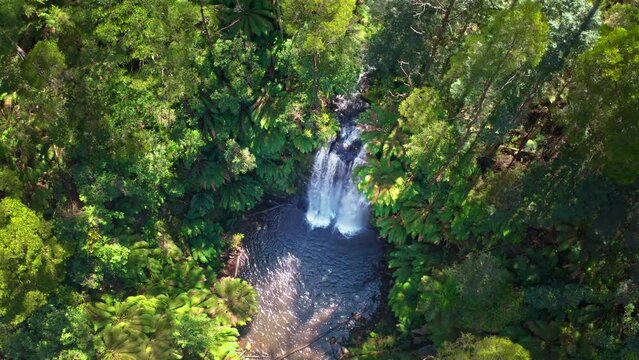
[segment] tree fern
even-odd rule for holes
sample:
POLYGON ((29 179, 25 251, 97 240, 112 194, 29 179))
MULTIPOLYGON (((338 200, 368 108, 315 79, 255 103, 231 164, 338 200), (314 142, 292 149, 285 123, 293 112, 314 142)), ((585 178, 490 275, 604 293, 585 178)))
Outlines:
POLYGON ((274 28, 273 22, 275 17, 270 1, 264 0, 236 0, 227 2, 227 6, 223 8, 220 14, 223 24, 233 32, 241 31, 248 36, 261 36, 265 35, 274 28))
POLYGON ((226 166, 222 162, 215 159, 208 159, 198 164, 195 172, 196 182, 202 190, 217 190, 223 183, 227 181, 229 177, 226 173, 226 166))
POLYGON ((196 194, 192 197, 187 215, 188 219, 194 219, 202 217, 206 215, 215 208, 215 202, 212 193, 202 192, 196 194))
POLYGON ((289 158, 282 163, 274 161, 263 160, 259 164, 256 170, 257 175, 260 180, 265 186, 265 191, 276 192, 291 192, 294 188, 294 184, 291 176, 294 172, 294 160, 289 158))
POLYGON ((122 329, 109 327, 104 329, 99 338, 101 343, 100 345, 104 347, 103 359, 114 360, 135 360, 139 358, 144 348, 144 337, 138 334, 133 334, 125 331, 122 329))
POLYGON ((222 278, 215 286, 215 294, 221 299, 224 306, 228 309, 232 316, 232 325, 245 325, 257 311, 257 299, 255 290, 245 281, 237 278, 222 278))
POLYGON ((236 211, 244 211, 249 209, 256 205, 262 200, 263 190, 257 181, 243 177, 233 182, 226 184, 220 188, 220 205, 225 209, 236 211))
POLYGON ((173 344, 172 329, 173 325, 166 314, 156 314, 153 329, 148 335, 148 339, 145 343, 145 347, 139 358, 151 360, 168 360, 181 358, 179 352, 174 348, 173 344))

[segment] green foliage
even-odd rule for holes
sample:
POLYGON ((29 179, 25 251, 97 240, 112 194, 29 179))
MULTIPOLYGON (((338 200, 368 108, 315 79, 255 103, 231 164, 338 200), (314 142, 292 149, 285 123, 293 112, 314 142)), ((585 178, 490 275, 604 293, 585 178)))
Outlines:
POLYGON ((65 69, 65 58, 63 53, 59 49, 57 44, 52 41, 44 40, 37 43, 33 49, 29 53, 22 65, 23 75, 29 84, 41 90, 47 82, 57 80, 65 69))
MULTIPOLYGON (((210 95, 212 101, 216 102, 217 108, 222 112, 230 112, 241 121, 249 120, 249 114, 240 112, 248 110, 243 102, 252 103, 256 98, 258 93, 256 88, 265 74, 265 70, 260 65, 255 45, 246 42, 242 36, 237 36, 231 39, 218 39, 211 50, 215 67, 221 71, 228 85, 215 88, 210 95)), ((225 122, 234 118, 226 119, 222 115, 220 121, 229 128, 219 127, 217 131, 230 130, 241 130, 225 122)))
POLYGON ((35 312, 26 322, 26 326, 13 333, 5 335, 2 346, 4 352, 9 358, 16 359, 24 358, 37 359, 50 359, 53 354, 61 353, 59 359, 71 358, 72 359, 93 358, 93 343, 90 335, 91 329, 89 321, 83 309, 75 306, 59 307, 48 304, 35 312), (63 356, 62 352, 68 354, 63 356), (72 352, 76 354, 71 356, 72 352))
POLYGON ((408 360, 414 358, 414 354, 407 352, 400 352, 397 348, 399 341, 394 335, 382 335, 372 331, 368 336, 366 342, 359 347, 349 349, 350 356, 348 358, 367 360, 392 360, 408 360))
POLYGON ((93 1, 5 0, 0 7, 0 101, 0 333, 2 358, 228 359, 240 357, 236 326, 245 326, 256 313, 256 292, 240 279, 215 280, 223 252, 238 245, 228 232, 236 217, 269 196, 295 193, 314 150, 336 134, 338 123, 325 109, 330 96, 352 92, 366 59, 373 68, 366 97, 373 102, 371 111, 361 116, 369 164, 358 169, 361 190, 372 203, 373 222, 391 245, 388 264, 394 275, 388 303, 398 325, 374 332, 353 355, 365 358, 412 358, 427 344, 436 343, 442 358, 531 358, 553 359, 634 358, 639 348, 639 287, 636 283, 639 166, 637 142, 639 12, 635 4, 595 1, 380 0, 363 4, 354 0, 206 1, 149 0, 93 1), (66 272, 65 287, 57 286, 66 272))
POLYGON ((225 151, 225 159, 230 165, 230 170, 233 175, 238 175, 246 173, 256 168, 255 157, 248 148, 242 148, 233 140, 231 139, 227 141, 227 148, 225 151))
POLYGON ((471 1, 442 1, 423 3, 386 1, 380 4, 368 57, 380 70, 373 72, 367 96, 376 103, 362 119, 368 132, 364 134, 370 161, 358 171, 362 179, 359 186, 371 202, 375 224, 391 245, 389 263, 393 278, 388 304, 396 318, 397 331, 390 334, 413 344, 387 344, 398 352, 435 343, 442 358, 625 358, 635 349, 636 301, 633 264, 637 261, 637 187, 633 161, 636 115, 634 58, 636 6, 612 5, 603 9, 600 1, 485 2, 485 8, 471 1))
POLYGON ((252 287, 246 282, 240 279, 234 278, 223 278, 215 286, 215 294, 220 297, 225 308, 227 309, 230 316, 229 322, 233 325, 246 325, 257 310, 257 305, 256 294, 252 287))
POLYGON ((177 344, 182 350, 185 356, 189 358, 193 358, 197 357, 205 359, 232 359, 236 356, 238 348, 236 340, 239 334, 236 329, 231 327, 218 325, 209 318, 202 314, 185 313, 177 316, 173 334, 177 344))
POLYGON ((337 0, 321 1, 313 0, 309 1, 291 0, 284 0, 280 2, 282 10, 282 17, 284 29, 286 32, 302 39, 302 44, 304 49, 312 53, 322 52, 337 39, 344 37, 356 6, 355 0, 337 0))
POLYGON ((127 265, 130 249, 118 243, 108 244, 102 244, 95 250, 94 254, 105 266, 105 270, 106 270, 112 273, 119 274, 124 273, 127 265))
POLYGON ((514 343, 508 339, 493 336, 478 339, 470 335, 464 335, 453 343, 446 343, 443 347, 439 355, 441 359, 460 360, 470 359, 485 360, 497 360, 501 359, 516 360, 529 360, 533 357, 520 345, 514 343))
POLYGON ((238 212, 245 211, 257 205, 262 198, 263 190, 257 182, 250 180, 241 180, 227 185, 222 188, 221 195, 220 204, 222 208, 238 212))
POLYGON ((370 50, 367 55, 368 63, 377 69, 376 73, 382 81, 386 82, 385 87, 392 88, 398 87, 401 93, 407 92, 405 86, 411 87, 427 85, 425 81, 439 82, 441 76, 447 72, 450 66, 450 57, 459 52, 463 45, 464 36, 478 32, 494 14, 511 6, 512 2, 508 1, 459 0, 428 3, 397 1, 380 1, 371 2, 371 14, 374 21, 371 27, 373 32, 370 43, 370 50))
MULTIPOLYGON (((477 255, 431 276, 424 275, 413 284, 413 304, 398 314, 398 307, 392 309, 400 319, 409 318, 415 308, 425 317, 421 320, 426 324, 422 330, 430 334, 433 340, 438 344, 455 335, 455 329, 477 332, 496 332, 508 325, 517 321, 521 317, 522 295, 513 287, 513 277, 496 258, 486 255, 477 255)), ((397 297, 397 282, 391 292, 391 302, 407 302, 408 298, 397 297)), ((404 322, 407 328, 415 323, 404 322)), ((408 283, 403 283, 403 288, 407 290, 408 283)), ((413 271, 419 270, 413 262, 413 271)))
MULTIPOLYGON (((166 359, 181 358, 181 354, 209 359, 224 359, 237 356, 237 341, 238 332, 231 325, 244 325, 256 309, 255 291, 243 280, 225 278, 216 284, 214 294, 203 286, 182 284, 189 291, 169 295, 161 294, 156 296, 142 295, 128 297, 121 302, 105 295, 102 302, 90 304, 87 308, 99 345, 98 350, 102 356, 108 358, 131 357, 135 358, 166 359)), ((183 277, 176 280, 182 281, 183 277)))
POLYGON ((367 54, 367 60, 368 64, 375 67, 381 74, 388 75, 402 74, 402 68, 417 67, 423 60, 420 55, 425 46, 424 42, 428 36, 421 35, 416 31, 406 31, 406 27, 412 27, 422 33, 429 27, 419 24, 433 18, 429 16, 413 16, 418 9, 412 3, 401 1, 373 1, 371 7, 371 11, 374 19, 377 19, 378 26, 374 28, 375 32, 370 41, 370 50, 367 54))
POLYGON ((506 270, 498 259, 488 255, 478 254, 451 268, 444 271, 448 281, 452 283, 451 287, 455 289, 456 297, 452 305, 453 309, 460 309, 459 328, 471 330, 477 332, 495 332, 518 320, 521 313, 522 295, 514 288, 512 275, 506 270))
POLYGON ((635 23, 627 28, 621 27, 615 29, 598 41, 593 48, 583 55, 575 70, 575 83, 570 94, 571 103, 568 118, 576 138, 587 148, 597 149, 596 162, 602 165, 604 172, 617 181, 624 183, 634 183, 639 175, 639 150, 637 142, 632 139, 639 137, 639 127, 637 123, 639 104, 638 72, 639 36, 639 25, 635 23), (596 74, 591 73, 593 69, 597 69, 596 74))
POLYGON ((404 133, 411 135, 405 145, 406 155, 411 162, 411 167, 417 167, 422 171, 431 171, 440 167, 452 152, 455 130, 447 120, 447 113, 442 105, 437 93, 434 89, 422 88, 413 91, 399 106, 399 112, 405 120, 399 123, 404 133), (426 149, 438 155, 437 159, 425 153, 426 149))
MULTIPOLYGON (((309 60, 282 51, 285 42, 292 42, 282 31, 280 4, 260 0, 203 2, 166 0, 136 1, 53 2, 48 0, 5 1, 0 8, 0 58, 3 64, 0 82, 0 196, 8 214, 0 222, 1 255, 0 280, 1 357, 78 359, 99 358, 234 358, 238 357, 237 327, 248 323, 255 312, 256 293, 244 282, 225 279, 208 291, 221 267, 221 255, 242 240, 226 233, 241 213, 250 209, 269 196, 295 193, 313 151, 336 133, 337 123, 328 112, 311 112, 310 90, 300 73, 286 70, 288 64, 309 60), (62 296, 63 288, 57 285, 66 272, 65 284, 80 296, 73 301, 62 296), (86 306, 91 316, 92 331, 76 314, 86 306)), ((322 78, 322 91, 351 90, 360 70, 358 54, 364 39, 342 43, 340 50, 322 63, 322 72, 339 74, 339 79, 322 78), (349 67, 338 65, 348 59, 349 67)), ((354 0, 346 14, 334 14, 343 35, 354 22, 354 0)))
POLYGON ((232 29, 236 32, 241 31, 248 36, 254 35, 261 36, 266 35, 275 28, 273 23, 275 16, 272 3, 266 0, 241 0, 239 1, 226 1, 224 4, 228 6, 222 10, 220 15, 225 26, 232 29))
POLYGON ((65 255, 64 251, 52 234, 50 224, 18 200, 11 198, 5 198, 0 201, 0 319, 7 323, 18 324, 23 321, 33 312, 46 303, 48 295, 55 287, 60 278, 60 270, 59 265, 63 262, 65 255))
POLYGON ((3 57, 12 50, 15 51, 15 45, 13 42, 18 38, 18 34, 23 30, 24 22, 22 17, 24 13, 24 7, 25 5, 23 0, 12 0, 4 2, 0 8, 0 19, 3 23, 3 27, 0 31, 0 51, 0 59, 4 60, 3 57))
POLYGON ((545 21, 539 5, 531 1, 524 1, 512 9, 504 10, 495 16, 480 34, 468 36, 465 41, 464 46, 460 53, 453 58, 453 64, 449 76, 453 76, 459 79, 467 77, 467 82, 472 83, 481 81, 502 83, 498 79, 509 75, 523 67, 534 67, 539 63, 546 49, 549 33, 548 25, 545 21))
POLYGON ((201 19, 198 7, 191 2, 166 0, 148 1, 128 0, 109 6, 92 6, 87 9, 94 20, 95 38, 91 38, 90 44, 98 48, 91 47, 89 51, 94 51, 106 57, 105 69, 111 69, 114 65, 129 69, 132 77, 137 78, 137 87, 156 87, 156 93, 162 100, 179 101, 184 96, 194 94, 193 80, 198 78, 196 64, 202 64, 203 51, 198 48, 198 33, 189 29, 197 28, 201 19))
MULTIPOLYGON (((363 41, 366 35, 362 27, 357 25, 358 20, 364 18, 365 14, 355 14, 356 6, 356 0, 303 1, 297 0, 285 0, 280 2, 283 30, 293 38, 285 43, 283 53, 285 62, 290 72, 295 73, 301 83, 312 83, 312 89, 309 93, 315 109, 320 107, 320 90, 325 91, 327 96, 331 96, 334 91, 345 92, 352 89, 362 68, 361 59, 359 55, 363 47, 363 41)), ((365 7, 361 7, 357 10, 364 11, 365 7)))
POLYGON ((601 17, 599 12, 592 12, 592 6, 591 2, 584 0, 562 0, 558 1, 542 1, 542 11, 547 20, 550 31, 550 40, 548 48, 541 65, 546 71, 563 66, 563 62, 567 61, 566 56, 567 54, 571 60, 590 47, 597 39, 599 35, 599 28, 601 25, 601 17), (589 21, 584 21, 589 18, 589 21))
POLYGON ((23 185, 21 181, 14 171, 8 168, 0 168, 0 196, 7 197, 20 198, 22 194, 23 190, 23 185))

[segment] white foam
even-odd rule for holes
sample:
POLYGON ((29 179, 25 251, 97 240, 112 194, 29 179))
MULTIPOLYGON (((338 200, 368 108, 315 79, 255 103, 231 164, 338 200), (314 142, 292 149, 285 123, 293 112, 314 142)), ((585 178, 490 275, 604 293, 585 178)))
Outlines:
MULTIPOLYGON (((308 191, 308 209, 306 215, 306 220, 312 228, 324 228, 334 225, 337 230, 346 237, 353 236, 365 228, 368 222, 368 211, 369 205, 366 199, 358 190, 352 179, 352 169, 365 161, 365 152, 362 148, 352 164, 347 164, 335 153, 330 151, 332 144, 328 144, 318 151, 315 158, 311 180, 308 191)), ((342 129, 341 135, 343 150, 348 149, 359 137, 359 131, 353 126, 342 129)))

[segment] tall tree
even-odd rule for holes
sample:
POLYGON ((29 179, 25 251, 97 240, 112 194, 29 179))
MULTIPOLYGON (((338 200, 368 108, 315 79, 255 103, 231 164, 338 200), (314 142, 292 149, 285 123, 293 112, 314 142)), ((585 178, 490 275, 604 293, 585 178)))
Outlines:
POLYGON ((5 198, 0 201, 0 320, 15 325, 23 321, 34 311, 46 303, 48 296, 55 288, 57 283, 60 279, 60 264, 64 261, 65 252, 52 234, 51 225, 17 199, 5 198))
POLYGON ((481 33, 472 35, 467 38, 461 52, 454 57, 448 77, 453 81, 451 88, 452 96, 463 103, 457 116, 464 129, 456 147, 456 153, 436 174, 435 180, 440 181, 443 175, 458 158, 473 148, 473 146, 468 147, 469 141, 482 133, 491 119, 490 112, 497 107, 500 99, 504 98, 503 91, 537 66, 546 50, 549 38, 549 29, 542 13, 540 5, 531 1, 525 1, 516 5, 511 9, 504 10, 497 14, 481 33))
POLYGON ((620 182, 630 184, 636 182, 639 177, 639 139, 639 27, 636 23, 626 27, 618 27, 599 40, 593 48, 583 55, 575 70, 575 79, 569 95, 570 106, 567 120, 574 136, 594 158, 593 166, 600 168, 612 178, 620 182))
POLYGON ((315 107, 319 107, 319 68, 320 56, 345 35, 352 18, 356 5, 356 0, 312 0, 308 1, 300 0, 282 0, 280 4, 282 11, 282 18, 284 30, 293 37, 306 53, 310 54, 312 61, 313 83, 313 99, 315 107))

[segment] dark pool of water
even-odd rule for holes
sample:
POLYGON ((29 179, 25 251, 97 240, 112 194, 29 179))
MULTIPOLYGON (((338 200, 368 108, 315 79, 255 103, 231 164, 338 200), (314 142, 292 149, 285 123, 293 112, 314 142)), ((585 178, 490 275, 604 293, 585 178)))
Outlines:
POLYGON ((348 336, 348 330, 342 327, 325 335, 330 330, 339 326, 357 312, 368 318, 375 312, 381 300, 381 265, 383 254, 382 242, 374 230, 366 229, 352 237, 346 238, 330 227, 325 229, 312 229, 306 224, 304 212, 291 204, 270 212, 262 222, 261 228, 246 237, 244 246, 248 261, 240 268, 239 276, 248 280, 256 289, 259 295, 259 313, 246 330, 242 340, 251 344, 251 355, 265 355, 276 358, 318 338, 312 345, 286 358, 289 359, 334 359, 339 351, 339 342, 348 336))

